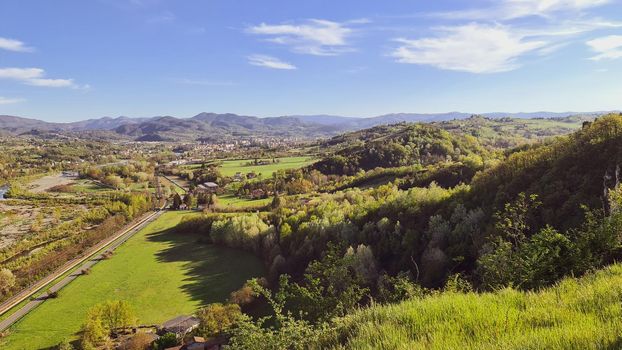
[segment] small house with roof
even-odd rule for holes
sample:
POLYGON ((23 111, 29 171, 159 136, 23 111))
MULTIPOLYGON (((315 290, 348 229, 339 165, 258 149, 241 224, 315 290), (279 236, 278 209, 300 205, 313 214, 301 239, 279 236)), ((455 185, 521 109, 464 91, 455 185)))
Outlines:
POLYGON ((172 333, 176 334, 178 338, 183 338, 187 334, 194 330, 199 326, 200 320, 196 317, 192 316, 182 315, 170 320, 163 323, 160 329, 160 334, 172 333))
POLYGON ((218 191, 219 187, 215 182, 206 182, 202 184, 201 184, 196 187, 196 191, 200 192, 209 193, 215 193, 218 191))

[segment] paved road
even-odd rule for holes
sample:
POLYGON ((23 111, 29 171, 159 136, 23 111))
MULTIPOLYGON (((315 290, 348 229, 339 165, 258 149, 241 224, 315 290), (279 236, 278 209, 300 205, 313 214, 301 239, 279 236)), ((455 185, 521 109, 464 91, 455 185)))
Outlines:
MULTIPOLYGON (((79 266, 76 270, 59 281, 49 288, 50 292, 57 292, 82 274, 83 270, 89 269, 98 262, 104 259, 105 252, 111 252, 126 241, 141 229, 158 218, 164 211, 159 211, 150 214, 129 228, 110 238, 91 249, 89 253, 84 257, 71 262, 70 265, 63 268, 42 280, 32 287, 22 292, 15 298, 13 298, 0 307, 0 314, 5 313, 21 302, 42 289, 51 282, 65 273, 79 266), (102 248, 106 248, 98 253, 102 248)), ((0 322, 0 332, 4 331, 24 316, 46 300, 46 295, 31 300, 8 317, 0 322)))

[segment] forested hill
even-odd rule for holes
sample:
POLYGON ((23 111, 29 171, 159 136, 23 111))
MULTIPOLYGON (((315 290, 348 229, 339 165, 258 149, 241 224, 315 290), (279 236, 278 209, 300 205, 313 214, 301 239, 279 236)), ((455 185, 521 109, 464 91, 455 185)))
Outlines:
MULTIPOLYGON (((510 152, 507 158, 495 161, 478 173, 473 180, 447 190, 433 185, 428 188, 415 187, 401 191, 395 185, 389 184, 367 192, 352 191, 326 198, 322 206, 333 205, 346 211, 338 224, 348 226, 348 244, 363 244, 370 247, 380 265, 390 271, 408 269, 413 272, 413 263, 417 264, 416 275, 425 285, 441 285, 449 273, 464 272, 475 285, 485 289, 510 284, 530 287, 546 285, 569 273, 579 274, 610 261, 619 255, 620 240, 617 222, 608 221, 619 204, 614 204, 622 160, 622 115, 609 115, 584 124, 582 129, 570 135, 552 139, 510 152)), ((484 147, 429 125, 409 125, 402 128, 390 138, 374 135, 374 141, 347 148, 331 159, 342 159, 364 169, 373 156, 388 154, 375 151, 377 147, 391 150, 397 142, 409 156, 421 154, 419 145, 435 151, 428 154, 440 159, 446 156, 477 154, 484 147)), ((314 240, 311 235, 294 232, 296 239, 314 240)), ((300 227, 300 223, 292 223, 290 227, 300 227)), ((338 234, 331 240, 342 240, 338 234)), ((328 215, 314 212, 314 216, 328 215)), ((390 158, 398 153, 388 153, 390 158)))
POLYGON ((379 167, 388 168, 412 165, 426 165, 438 163, 442 161, 459 161, 474 155, 487 159, 491 152, 507 149, 540 141, 548 137, 568 134, 580 129, 584 122, 592 121, 594 117, 584 116, 576 116, 548 119, 525 119, 503 118, 494 119, 481 116, 473 116, 467 119, 430 123, 404 123, 385 125, 339 135, 321 143, 322 147, 333 150, 333 154, 316 164, 315 168, 327 174, 352 175, 361 170, 367 170, 379 167))
POLYGON ((542 144, 532 146, 520 152, 513 153, 504 161, 476 175, 472 183, 472 200, 474 204, 489 206, 496 209, 501 209, 503 204, 515 199, 518 193, 523 192, 537 195, 542 203, 541 209, 540 224, 548 224, 561 228, 569 228, 577 225, 583 218, 581 205, 586 205, 592 208, 606 207, 603 196, 607 189, 615 187, 620 182, 620 167, 622 163, 622 116, 618 114, 599 118, 591 123, 586 123, 582 129, 570 135, 542 144))
MULTIPOLYGON (((453 159, 460 159, 475 154, 482 154, 487 152, 474 137, 452 134, 435 126, 427 124, 397 124, 399 125, 383 126, 365 130, 355 133, 359 137, 355 140, 351 139, 352 135, 347 135, 342 139, 347 139, 347 146, 339 151, 315 164, 315 168, 322 172, 330 174, 354 174, 361 170, 367 170, 379 167, 388 168, 417 164, 426 165, 453 159)), ((333 139, 328 143, 339 141, 333 139)))

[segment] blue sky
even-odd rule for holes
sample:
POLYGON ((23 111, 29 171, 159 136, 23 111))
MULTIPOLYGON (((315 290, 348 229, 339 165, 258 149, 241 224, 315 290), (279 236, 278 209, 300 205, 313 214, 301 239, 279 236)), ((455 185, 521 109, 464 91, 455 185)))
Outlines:
POLYGON ((160 115, 188 117, 203 111, 265 116, 301 114, 331 114, 351 116, 370 116, 398 112, 588 111, 622 109, 622 5, 619 0, 438 0, 382 1, 372 0, 306 1, 168 0, 4 0, 0 5, 0 114, 18 115, 53 121, 68 121, 107 116, 142 117, 160 115))

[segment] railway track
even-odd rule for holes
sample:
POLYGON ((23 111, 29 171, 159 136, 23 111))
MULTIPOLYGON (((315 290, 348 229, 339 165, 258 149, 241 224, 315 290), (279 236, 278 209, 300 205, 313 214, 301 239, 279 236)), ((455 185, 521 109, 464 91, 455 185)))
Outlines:
MULTIPOLYGON (((20 304, 39 292, 47 288, 52 293, 57 292, 80 275, 82 270, 88 269, 102 259, 104 254, 115 249, 124 242, 145 226, 159 217, 163 212, 164 205, 160 210, 145 215, 137 222, 126 228, 115 235, 99 243, 93 247, 85 254, 68 262, 56 271, 29 287, 20 292, 0 305, 0 316, 5 314, 20 304), (78 271, 66 276, 62 279, 53 284, 56 280, 72 270, 78 271)), ((4 331, 35 308, 46 300, 47 295, 32 299, 19 309, 0 322, 0 332, 4 331)))

